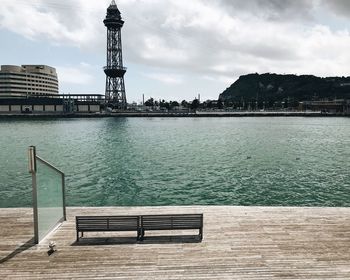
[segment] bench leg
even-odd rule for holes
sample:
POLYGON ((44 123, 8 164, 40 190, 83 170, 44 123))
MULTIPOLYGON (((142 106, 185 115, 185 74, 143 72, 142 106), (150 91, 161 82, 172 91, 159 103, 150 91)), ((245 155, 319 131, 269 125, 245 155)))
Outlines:
POLYGON ((199 236, 201 242, 203 238, 203 230, 201 227, 199 230, 199 236))
POLYGON ((141 229, 138 229, 137 232, 137 241, 140 241, 141 239, 141 229))
POLYGON ((77 242, 79 242, 80 238, 81 238, 85 235, 83 234, 85 233, 81 232, 81 236, 79 238, 79 231, 77 231, 77 242))
POLYGON ((139 240, 142 241, 144 240, 145 230, 144 229, 140 229, 140 235, 139 240))

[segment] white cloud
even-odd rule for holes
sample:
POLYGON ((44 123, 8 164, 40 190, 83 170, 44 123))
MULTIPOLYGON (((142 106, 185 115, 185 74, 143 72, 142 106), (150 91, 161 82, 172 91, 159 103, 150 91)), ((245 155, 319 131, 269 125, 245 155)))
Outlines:
POLYGON ((99 44, 95 42, 103 39, 103 26, 95 23, 99 16, 104 14, 108 0, 101 2, 78 0, 63 0, 59 1, 53 0, 34 0, 30 1, 22 0, 2 0, 0 7, 0 27, 11 31, 33 40, 50 40, 53 44, 67 45, 71 45, 83 48, 90 48, 99 44))
POLYGON ((80 62, 80 66, 87 69, 91 69, 93 66, 86 62, 80 62))
MULTIPOLYGON (((253 0, 247 1, 231 0, 118 0, 118 6, 125 21, 123 32, 123 41, 125 64, 131 63, 146 67, 151 66, 160 69, 159 73, 147 73, 147 77, 169 84, 181 84, 184 76, 196 75, 212 79, 223 84, 243 74, 254 72, 269 72, 326 75, 350 75, 350 55, 348 51, 350 44, 350 18, 350 6, 348 0, 253 0), (333 30, 330 26, 329 17, 325 16, 320 19, 319 14, 331 16, 333 21, 338 19, 348 24, 337 30, 333 30), (184 75, 172 75, 174 71, 184 75)), ((2 0, 0 7, 0 27, 17 33, 34 40, 64 45, 73 45, 85 50, 104 54, 105 50, 106 30, 102 23, 109 0, 97 1, 75 0, 2 0)), ((64 69, 68 74, 62 73, 61 79, 71 83, 79 81, 85 84, 93 78, 88 74, 88 65, 82 64, 75 73, 70 68, 64 69), (79 79, 70 79, 75 75, 79 79)))
POLYGON ((68 67, 63 67, 59 66, 61 67, 57 67, 57 72, 60 83, 72 84, 83 85, 87 85, 92 83, 94 79, 94 77, 89 73, 85 72, 82 68, 68 67))
POLYGON ((229 85, 233 83, 238 77, 230 76, 231 77, 220 76, 216 76, 212 75, 210 76, 204 75, 206 76, 202 76, 202 79, 214 82, 216 82, 218 81, 227 85, 229 85))
POLYGON ((314 14, 322 7, 317 0, 313 1, 281 1, 273 0, 263 1, 255 0, 243 2, 219 0, 215 1, 197 0, 187 1, 175 0, 161 1, 153 0, 154 5, 150 5, 145 1, 138 1, 137 14, 132 10, 133 3, 123 2, 124 13, 129 19, 124 31, 126 47, 129 59, 135 62, 164 68, 181 70, 187 72, 213 76, 217 80, 226 81, 233 77, 252 72, 307 73, 322 75, 349 75, 348 71, 343 65, 350 64, 350 60, 345 46, 350 46, 349 41, 350 37, 346 28, 340 32, 330 30, 327 21, 317 22, 314 14), (136 20, 137 15, 147 15, 136 20))
POLYGON ((142 75, 145 77, 167 84, 182 84, 183 82, 183 78, 181 75, 164 73, 143 73, 142 75))

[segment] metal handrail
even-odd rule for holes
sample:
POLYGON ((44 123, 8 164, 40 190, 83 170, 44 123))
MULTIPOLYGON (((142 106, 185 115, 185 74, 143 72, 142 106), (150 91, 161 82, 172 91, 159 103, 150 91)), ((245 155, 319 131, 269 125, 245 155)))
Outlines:
POLYGON ((36 158, 44 164, 48 166, 56 171, 62 175, 64 175, 64 172, 63 172, 48 162, 36 155, 36 158))

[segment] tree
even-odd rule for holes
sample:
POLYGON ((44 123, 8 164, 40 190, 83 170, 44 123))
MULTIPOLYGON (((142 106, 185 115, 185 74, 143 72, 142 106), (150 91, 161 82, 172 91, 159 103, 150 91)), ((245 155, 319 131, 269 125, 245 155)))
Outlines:
POLYGON ((149 107, 153 107, 154 105, 154 100, 155 99, 151 98, 149 99, 145 102, 145 106, 149 107))
POLYGON ((185 100, 184 99, 181 103, 181 106, 185 108, 188 108, 189 107, 189 103, 185 100))
POLYGON ((218 108, 219 109, 223 109, 224 107, 224 105, 221 99, 219 99, 217 104, 218 108))
POLYGON ((176 101, 170 101, 170 108, 172 109, 176 107, 179 107, 179 103, 176 101))
POLYGON ((165 108, 169 110, 170 106, 169 102, 167 102, 163 99, 160 103, 159 105, 161 108, 165 108))
POLYGON ((235 106, 234 102, 230 101, 226 102, 223 104, 227 106, 225 107, 234 107, 235 106))
POLYGON ((198 99, 194 99, 191 104, 191 109, 195 110, 199 108, 200 104, 199 100, 198 99))
POLYGON ((205 103, 207 104, 206 107, 210 109, 215 107, 215 104, 214 106, 213 101, 209 100, 205 103))

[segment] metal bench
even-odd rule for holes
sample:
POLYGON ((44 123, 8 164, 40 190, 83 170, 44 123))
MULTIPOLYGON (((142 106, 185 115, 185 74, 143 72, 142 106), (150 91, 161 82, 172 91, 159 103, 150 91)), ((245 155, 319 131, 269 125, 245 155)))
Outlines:
POLYGON ((182 214, 178 215, 145 215, 141 216, 141 228, 139 240, 143 240, 145 235, 145 231, 158 230, 185 230, 198 229, 199 231, 198 235, 200 242, 203 238, 203 214, 182 214))
POLYGON ((82 238, 85 232, 101 232, 124 231, 136 231, 138 241, 141 234, 140 225, 140 216, 76 216, 76 221, 77 241, 78 243, 80 238, 79 235, 79 231, 81 234, 82 238))

